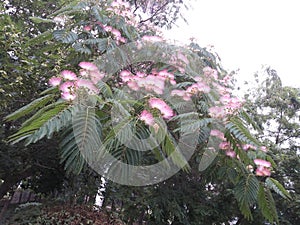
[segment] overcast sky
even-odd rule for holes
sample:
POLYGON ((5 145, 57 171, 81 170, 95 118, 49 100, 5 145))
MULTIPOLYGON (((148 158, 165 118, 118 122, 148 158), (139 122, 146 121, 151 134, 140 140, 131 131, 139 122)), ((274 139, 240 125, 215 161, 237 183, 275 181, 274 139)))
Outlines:
POLYGON ((182 41, 186 41, 191 37, 195 37, 201 46, 213 45, 216 51, 220 56, 225 68, 231 70, 240 69, 240 77, 247 79, 260 69, 262 64, 266 64, 277 70, 282 80, 284 85, 290 85, 294 87, 300 87, 300 70, 297 65, 300 65, 300 1, 294 0, 191 0, 192 9, 185 13, 185 17, 188 21, 188 25, 182 21, 178 21, 178 28, 174 27, 172 31, 168 31, 166 35, 170 38, 182 41))

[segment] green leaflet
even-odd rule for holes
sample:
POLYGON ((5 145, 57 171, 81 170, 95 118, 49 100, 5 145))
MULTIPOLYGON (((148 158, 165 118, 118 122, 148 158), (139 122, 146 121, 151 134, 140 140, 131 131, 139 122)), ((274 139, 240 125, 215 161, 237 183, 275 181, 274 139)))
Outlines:
POLYGON ((286 199, 290 199, 292 198, 289 192, 276 180, 272 178, 268 177, 265 182, 266 186, 273 190, 278 194, 282 196, 282 197, 286 199))
POLYGON ((236 117, 232 117, 229 122, 225 125, 226 129, 230 131, 238 140, 251 144, 255 146, 260 146, 260 143, 253 137, 249 131, 249 129, 245 127, 243 121, 236 117))
POLYGON ((269 189, 265 189, 262 184, 259 185, 258 196, 258 205, 264 217, 269 220, 270 223, 277 222, 278 224, 278 217, 275 205, 275 203, 270 190, 269 189))
POLYGON ((53 35, 55 39, 62 42, 62 43, 66 43, 69 44, 73 43, 78 39, 78 35, 75 33, 71 31, 68 31, 64 29, 60 30, 57 30, 53 31, 53 35))
POLYGON ((61 130, 69 125, 72 119, 72 106, 65 109, 55 116, 50 119, 46 122, 37 130, 30 136, 28 137, 26 141, 26 145, 30 144, 31 143, 35 143, 39 140, 46 136, 47 136, 48 139, 51 138, 54 133, 57 132, 61 131, 61 130))
POLYGON ((180 149, 177 147, 175 146, 177 145, 175 140, 170 133, 170 132, 167 131, 165 137, 165 141, 163 145, 162 143, 162 147, 163 151, 168 155, 166 156, 171 156, 172 161, 180 168, 181 168, 186 171, 190 170, 190 167, 187 161, 181 152, 182 149, 180 149))
POLYGON ((70 11, 76 7, 74 6, 77 6, 80 1, 81 0, 74 0, 74 1, 64 7, 50 15, 50 17, 54 17, 61 14, 66 13, 68 11, 70 11))
MULTIPOLYGON (((27 47, 31 45, 36 44, 42 43, 46 41, 51 40, 53 36, 52 37, 52 32, 50 31, 46 31, 29 40, 25 45, 25 47, 27 47)), ((54 47, 52 46, 51 46, 52 48, 54 47)))
POLYGON ((41 109, 35 114, 30 118, 22 124, 22 126, 18 132, 14 134, 9 137, 9 141, 16 143, 25 138, 23 137, 25 136, 29 137, 28 136, 32 134, 37 130, 44 124, 53 117, 57 115, 59 113, 66 108, 67 104, 67 103, 63 101, 61 102, 57 102, 49 105, 41 109))
POLYGON ((54 99, 55 96, 51 94, 44 96, 35 100, 14 112, 4 118, 8 121, 16 120, 27 115, 40 108, 44 106, 49 102, 54 99))
POLYGON ((213 119, 209 118, 204 118, 200 119, 201 118, 197 119, 187 120, 181 121, 180 127, 175 129, 174 132, 178 132, 177 131, 184 133, 198 132, 201 128, 208 126, 212 121, 213 123, 213 119))
POLYGON ((29 17, 33 22, 38 23, 55 23, 53 20, 49 19, 47 19, 39 17, 29 17))
POLYGON ((252 219, 251 211, 250 210, 250 206, 256 202, 259 185, 257 178, 252 174, 247 175, 249 176, 241 177, 241 180, 237 183, 235 188, 234 189, 234 194, 239 204, 242 214, 248 219, 252 219))
POLYGON ((65 163, 65 168, 68 173, 72 172, 75 174, 79 174, 84 166, 86 160, 89 162, 96 160, 95 155, 99 150, 101 146, 101 142, 100 138, 101 134, 101 125, 93 108, 85 107, 78 107, 77 105, 77 109, 72 111, 72 126, 65 132, 64 137, 60 145, 61 147, 61 163, 65 163))

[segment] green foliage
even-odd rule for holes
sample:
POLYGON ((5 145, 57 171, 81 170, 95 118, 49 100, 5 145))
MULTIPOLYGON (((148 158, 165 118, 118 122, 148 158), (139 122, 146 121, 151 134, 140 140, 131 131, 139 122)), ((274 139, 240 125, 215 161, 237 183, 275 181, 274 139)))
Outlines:
POLYGON ((235 188, 234 189, 234 193, 239 203, 240 209, 244 216, 249 219, 253 219, 250 208, 256 201, 257 199, 257 195, 259 186, 259 182, 255 176, 251 174, 245 177, 244 177, 237 183, 235 188))
POLYGON ((248 128, 245 126, 243 121, 239 118, 235 116, 236 117, 232 117, 226 125, 226 129, 227 129, 234 135, 235 139, 236 137, 239 141, 251 144, 255 146, 259 146, 260 144, 257 139, 255 139, 251 133, 250 133, 248 128))
POLYGON ((275 207, 275 203, 271 193, 269 189, 265 189, 263 185, 259 185, 258 196, 258 205, 260 208, 262 213, 271 223, 276 222, 278 223, 278 217, 277 212, 275 207))
POLYGON ((5 120, 9 121, 16 120, 27 115, 28 114, 32 113, 32 111, 34 111, 46 105, 49 101, 54 99, 54 96, 52 95, 46 95, 42 97, 35 100, 21 108, 9 115, 5 117, 5 120))
POLYGON ((282 196, 282 197, 287 199, 291 199, 291 196, 289 192, 276 180, 272 178, 267 178, 265 182, 266 186, 273 190, 278 194, 282 196))
MULTIPOLYGON (((51 137, 55 130, 59 129, 62 127, 57 124, 60 123, 67 123, 68 121, 64 122, 56 121, 55 122, 56 118, 61 119, 59 113, 60 113, 66 109, 67 105, 67 103, 63 101, 55 103, 53 103, 41 109, 35 114, 30 118, 23 123, 21 129, 20 127, 19 131, 9 137, 9 140, 15 143, 20 141, 24 139, 25 138, 30 138, 27 140, 32 140, 28 142, 28 145, 32 141, 37 140, 36 141, 47 135, 47 136, 51 137), (42 129, 40 131, 36 132, 36 131, 40 129, 42 129), (53 125, 51 126, 48 125, 53 125)), ((64 119, 66 119, 65 116, 64 119)))
POLYGON ((62 30, 57 30, 53 31, 53 35, 55 39, 62 42, 62 43, 71 44, 75 42, 78 38, 78 35, 75 33, 71 31, 68 31, 64 29, 62 30))

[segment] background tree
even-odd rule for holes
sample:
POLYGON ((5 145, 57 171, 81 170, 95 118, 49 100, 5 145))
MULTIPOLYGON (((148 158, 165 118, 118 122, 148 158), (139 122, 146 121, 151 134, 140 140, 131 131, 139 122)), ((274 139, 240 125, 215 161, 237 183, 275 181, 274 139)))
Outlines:
POLYGON ((250 88, 246 97, 249 109, 254 119, 262 130, 257 134, 258 138, 264 142, 270 149, 275 158, 277 164, 275 178, 281 182, 293 197, 293 201, 282 201, 280 197, 275 194, 275 199, 279 214, 280 224, 298 224, 300 221, 299 207, 300 191, 299 180, 300 182, 300 176, 299 172, 300 160, 299 152, 300 146, 300 106, 299 101, 300 93, 300 89, 286 86, 283 86, 281 81, 277 73, 274 69, 265 66, 260 72, 256 74, 256 81, 259 85, 255 88, 250 88))

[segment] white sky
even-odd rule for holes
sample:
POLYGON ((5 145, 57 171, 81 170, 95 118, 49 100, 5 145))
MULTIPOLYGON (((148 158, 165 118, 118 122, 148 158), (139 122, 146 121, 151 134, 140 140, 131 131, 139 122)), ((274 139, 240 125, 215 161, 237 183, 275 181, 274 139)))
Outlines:
POLYGON ((185 13, 185 17, 188 21, 188 25, 181 20, 177 22, 179 27, 166 32, 168 38, 186 42, 191 37, 195 37, 201 48, 212 44, 221 58, 223 66, 229 70, 233 70, 240 69, 239 77, 245 80, 251 79, 256 71, 260 70, 261 65, 265 64, 269 65, 279 73, 284 85, 296 87, 300 87, 300 71, 297 66, 300 64, 300 0, 192 0, 190 5, 194 8, 185 13))

